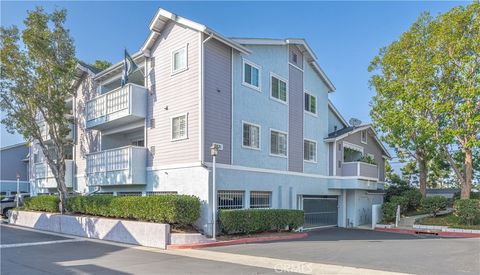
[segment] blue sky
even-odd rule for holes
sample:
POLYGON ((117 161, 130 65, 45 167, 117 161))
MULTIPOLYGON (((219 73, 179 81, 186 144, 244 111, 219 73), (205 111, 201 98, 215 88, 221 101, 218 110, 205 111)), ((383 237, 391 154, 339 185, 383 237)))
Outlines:
MULTIPOLYGON (((347 120, 352 117, 360 118, 364 123, 370 122, 369 111, 369 103, 374 92, 369 89, 369 75, 367 67, 380 48, 387 45, 399 37, 416 19, 421 12, 428 11, 433 15, 445 12, 454 7, 467 2, 161 2, 9 2, 1 1, 1 26, 8 26, 15 24, 21 28, 28 11, 39 5, 50 11, 56 7, 66 8, 68 12, 67 25, 75 41, 78 59, 91 63, 96 59, 103 59, 113 62, 121 61, 124 46, 132 53, 140 49, 148 34, 148 25, 156 11, 160 7, 206 25, 228 37, 246 37, 277 38, 296 37, 305 38, 316 53, 319 63, 337 88, 330 98, 347 120)), ((8 136, 2 126, 1 135, 1 147, 20 141, 20 137, 8 136)))

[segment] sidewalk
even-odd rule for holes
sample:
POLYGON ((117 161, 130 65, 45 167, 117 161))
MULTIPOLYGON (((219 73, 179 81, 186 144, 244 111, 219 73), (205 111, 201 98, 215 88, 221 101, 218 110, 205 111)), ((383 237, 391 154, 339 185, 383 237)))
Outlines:
MULTIPOLYGON (((415 222, 423 218, 433 216, 430 214, 423 214, 421 215, 409 216, 401 218, 398 225, 398 228, 407 229, 412 229, 415 222)), ((441 211, 436 215, 444 215, 453 212, 453 208, 448 208, 445 210, 441 211)))

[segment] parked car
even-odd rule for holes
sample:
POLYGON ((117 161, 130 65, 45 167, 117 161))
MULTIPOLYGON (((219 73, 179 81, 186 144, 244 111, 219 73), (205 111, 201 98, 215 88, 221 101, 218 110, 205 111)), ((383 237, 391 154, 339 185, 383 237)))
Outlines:
MULTIPOLYGON (((16 204, 17 196, 15 195, 12 196, 8 196, 4 198, 0 201, 0 211, 4 217, 7 217, 7 211, 16 207, 16 204)), ((18 205, 20 206, 24 206, 23 205, 25 198, 30 197, 30 194, 20 194, 19 197, 19 201, 18 205)))

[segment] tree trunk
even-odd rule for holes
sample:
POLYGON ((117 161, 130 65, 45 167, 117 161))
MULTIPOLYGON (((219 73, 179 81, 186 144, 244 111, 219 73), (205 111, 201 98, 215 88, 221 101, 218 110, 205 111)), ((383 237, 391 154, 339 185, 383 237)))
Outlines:
POLYGON ((472 181, 473 169, 472 155, 472 151, 468 149, 466 150, 465 151, 465 158, 464 162, 465 168, 465 179, 462 185, 461 186, 461 199, 469 199, 470 197, 472 181))
POLYGON ((62 158, 57 165, 58 171, 56 179, 57 183, 57 188, 59 195, 59 209, 60 213, 64 214, 65 212, 65 204, 68 192, 67 193, 67 189, 65 181, 65 162, 64 158, 62 158))
POLYGON ((416 155, 417 157, 418 166, 419 172, 419 181, 420 193, 421 191, 423 197, 426 197, 426 190, 427 178, 427 174, 426 161, 424 155, 421 151, 417 151, 416 155))

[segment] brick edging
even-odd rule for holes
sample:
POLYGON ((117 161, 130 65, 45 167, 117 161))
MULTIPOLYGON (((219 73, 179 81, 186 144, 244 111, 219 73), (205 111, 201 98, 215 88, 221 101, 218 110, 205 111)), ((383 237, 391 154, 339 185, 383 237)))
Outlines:
POLYGON ((438 236, 451 237, 480 237, 480 234, 476 233, 472 233, 452 232, 440 231, 436 230, 420 229, 413 229, 393 228, 375 228, 375 231, 382 232, 394 233, 403 234, 407 234, 414 235, 419 233, 434 234, 438 236))
POLYGON ((281 236, 257 237, 243 238, 232 240, 220 241, 208 243, 189 244, 167 245, 167 249, 191 249, 200 248, 213 247, 224 246, 249 243, 260 242, 274 241, 281 240, 287 240, 304 238, 308 236, 308 233, 298 233, 294 234, 281 236))

